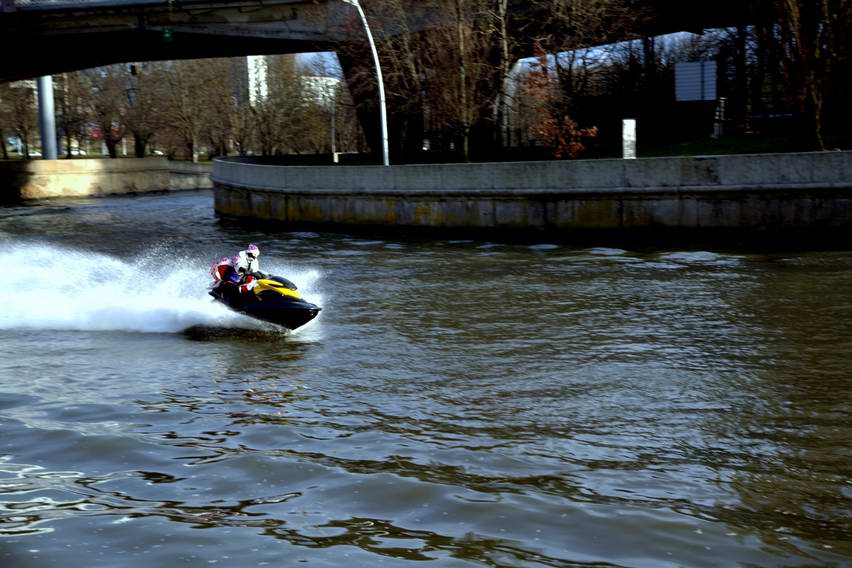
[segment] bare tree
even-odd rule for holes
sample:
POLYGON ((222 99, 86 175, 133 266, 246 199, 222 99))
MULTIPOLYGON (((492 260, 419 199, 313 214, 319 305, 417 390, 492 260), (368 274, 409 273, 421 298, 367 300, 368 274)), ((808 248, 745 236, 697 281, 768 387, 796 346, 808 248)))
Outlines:
POLYGON ((432 30, 424 34, 423 47, 421 56, 427 79, 425 83, 430 114, 439 127, 448 131, 459 143, 461 157, 466 161, 470 160, 471 138, 474 128, 488 123, 492 129, 496 126, 494 109, 498 101, 502 80, 502 73, 499 55, 497 67, 493 62, 492 55, 501 51, 494 46, 500 44, 499 28, 494 25, 491 0, 449 0, 442 5, 444 13, 452 15, 452 25, 432 30))
POLYGON ((231 140, 237 152, 240 156, 246 156, 251 148, 252 139, 254 134, 254 118, 250 107, 245 103, 234 97, 229 108, 229 123, 231 126, 231 140))
POLYGON ((268 92, 266 97, 258 97, 252 108, 254 119, 256 139, 261 155, 270 156, 288 153, 316 153, 330 150, 330 97, 324 75, 317 75, 315 70, 301 68, 295 55, 267 57, 267 80, 268 92))
POLYGON ((75 140, 79 149, 84 135, 84 131, 88 118, 87 104, 89 99, 87 85, 84 76, 78 72, 72 72, 57 76, 55 81, 57 120, 58 125, 65 137, 66 157, 71 159, 75 140))
POLYGON ((6 120, 11 130, 21 141, 23 157, 29 159, 32 140, 38 127, 37 116, 37 104, 34 83, 30 81, 22 81, 20 82, 0 85, 0 98, 5 109, 6 120))
POLYGON ((366 146, 366 141, 360 128, 351 94, 345 83, 341 82, 336 86, 333 104, 335 105, 334 116, 334 134, 336 143, 335 145, 338 152, 354 152, 363 151, 366 146))
POLYGON ((195 60, 173 62, 166 76, 167 109, 166 114, 172 129, 186 152, 193 162, 198 162, 200 148, 199 146, 205 119, 204 99, 197 95, 205 89, 203 78, 203 69, 207 62, 195 60))
POLYGON ((255 97, 255 103, 252 107, 254 118, 256 140, 261 155, 268 156, 283 153, 289 149, 289 141, 293 139, 292 133, 300 126, 294 120, 296 110, 302 102, 298 92, 299 88, 296 69, 296 56, 288 55, 266 57, 268 91, 265 97, 257 93, 255 97))
MULTIPOLYGON (((573 124, 573 117, 577 112, 578 101, 592 92, 596 70, 608 60, 607 52, 599 47, 630 37, 628 30, 635 29, 644 19, 644 14, 630 0, 533 0, 532 12, 535 17, 542 18, 543 22, 535 21, 527 29, 536 31, 535 43, 545 55, 553 58, 553 65, 548 64, 556 78, 559 95, 553 104, 547 105, 556 124, 573 124)), ((643 54, 636 57, 630 52, 630 61, 645 61, 645 74, 654 69, 654 45, 652 40, 645 40, 643 54)), ((639 77, 632 77, 629 82, 638 83, 639 77)))
POLYGON ((91 70, 85 74, 89 81, 90 103, 92 118, 100 130, 101 135, 111 158, 117 158, 117 145, 124 137, 126 130, 126 120, 130 87, 127 70, 123 65, 112 65, 91 70))
POLYGON ((504 139, 503 127, 509 104, 507 88, 513 58, 511 54, 515 46, 514 38, 509 33, 509 23, 508 0, 493 0, 490 14, 495 30, 495 38, 499 46, 497 64, 497 79, 499 87, 494 110, 495 133, 497 137, 496 143, 500 147, 504 147, 506 143, 504 139))
POLYGON ((127 130, 133 135, 134 143, 134 155, 138 158, 143 158, 147 155, 148 147, 151 142, 158 133, 163 131, 169 123, 167 118, 169 113, 166 104, 168 97, 168 80, 167 76, 170 71, 170 64, 158 63, 136 63, 129 66, 128 84, 127 109, 125 118, 127 130))
MULTIPOLYGON (((852 20, 852 0, 780 0, 766 2, 766 8, 778 21, 778 46, 781 51, 780 59, 788 84, 792 90, 801 118, 801 135, 809 148, 823 150, 825 146, 823 138, 823 112, 827 89, 835 63, 849 53, 849 27, 852 20)), ((772 20, 768 24, 774 27, 772 20)))
POLYGON ((202 121, 201 132, 208 145, 208 155, 213 156, 224 156, 228 154, 231 143, 233 129, 232 124, 234 117, 234 107, 236 100, 231 70, 232 66, 231 61, 227 59, 213 59, 205 61, 203 66, 198 69, 203 86, 196 94, 202 104, 202 121))
MULTIPOLYGON (((385 87, 389 127, 394 134, 389 141, 391 154, 396 156, 418 150, 423 142, 425 117, 429 103, 424 83, 425 73, 423 58, 423 33, 415 28, 423 24, 421 19, 435 12, 435 8, 446 0, 423 0, 414 5, 397 0, 367 0, 364 4, 377 44, 385 87)), ((372 58, 360 21, 353 19, 350 23, 350 42, 342 46, 339 54, 344 64, 347 82, 357 103, 356 110, 375 152, 379 144, 377 91, 372 58)))

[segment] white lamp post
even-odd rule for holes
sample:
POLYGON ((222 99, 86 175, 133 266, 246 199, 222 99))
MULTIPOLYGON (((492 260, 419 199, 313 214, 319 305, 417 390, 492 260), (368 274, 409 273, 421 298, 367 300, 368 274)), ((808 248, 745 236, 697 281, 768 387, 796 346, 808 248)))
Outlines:
POLYGON ((379 93, 380 113, 380 122, 382 141, 382 145, 383 165, 389 166, 388 134, 387 125, 387 117, 383 79, 376 47, 364 12, 358 0, 341 0, 344 2, 352 5, 356 7, 358 11, 364 27, 372 52, 376 73, 379 93))

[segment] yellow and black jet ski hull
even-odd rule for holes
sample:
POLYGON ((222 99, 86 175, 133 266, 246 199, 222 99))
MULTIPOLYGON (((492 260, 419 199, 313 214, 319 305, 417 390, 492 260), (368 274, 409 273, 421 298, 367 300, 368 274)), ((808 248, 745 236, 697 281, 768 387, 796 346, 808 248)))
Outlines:
POLYGON ((224 284, 209 292, 213 297, 235 311, 254 318, 281 326, 290 330, 294 330, 304 325, 315 318, 322 309, 318 306, 304 300, 291 282, 283 278, 274 276, 269 276, 258 280, 256 287, 247 293, 240 293, 236 286, 224 284))

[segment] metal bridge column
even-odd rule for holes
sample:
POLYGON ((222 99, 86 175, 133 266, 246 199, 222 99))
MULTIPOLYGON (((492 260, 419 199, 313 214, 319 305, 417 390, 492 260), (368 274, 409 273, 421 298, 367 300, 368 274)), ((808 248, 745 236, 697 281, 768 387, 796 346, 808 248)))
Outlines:
POLYGON ((40 76, 37 81, 39 109, 39 119, 42 148, 42 155, 44 159, 53 160, 57 160, 57 144, 55 123, 54 102, 53 85, 52 76, 40 76))

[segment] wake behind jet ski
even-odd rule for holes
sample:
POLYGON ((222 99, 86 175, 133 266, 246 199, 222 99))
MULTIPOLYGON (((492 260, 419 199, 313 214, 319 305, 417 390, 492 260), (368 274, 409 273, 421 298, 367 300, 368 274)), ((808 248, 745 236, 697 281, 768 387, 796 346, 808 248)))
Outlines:
POLYGON ((255 245, 251 244, 237 256, 230 258, 224 257, 210 269, 215 281, 209 294, 233 310, 258 319, 279 325, 291 330, 297 329, 317 316, 321 308, 303 299, 294 284, 285 278, 267 275, 259 271, 259 248, 255 245))

